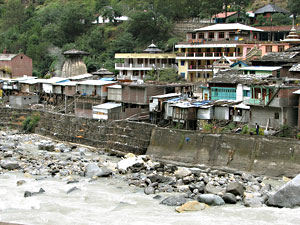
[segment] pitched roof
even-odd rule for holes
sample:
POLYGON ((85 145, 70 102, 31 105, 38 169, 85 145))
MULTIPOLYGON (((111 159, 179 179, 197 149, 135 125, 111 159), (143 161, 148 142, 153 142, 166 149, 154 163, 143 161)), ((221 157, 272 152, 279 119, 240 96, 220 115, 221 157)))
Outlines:
POLYGON ((295 64, 288 70, 291 72, 300 72, 300 63, 296 64, 295 64))
POLYGON ((231 84, 247 84, 249 85, 255 83, 264 83, 264 80, 270 77, 272 75, 264 75, 246 74, 242 74, 241 72, 234 70, 230 70, 228 71, 220 72, 207 83, 212 83, 231 84))
POLYGON ((290 13, 286 10, 281 8, 276 5, 272 4, 267 4, 269 5, 266 5, 260 8, 253 13, 257 14, 261 14, 269 12, 276 13, 283 13, 285 14, 290 13))
POLYGON ((17 57, 17 54, 0 54, 0 61, 8 61, 12 60, 16 55, 17 57))
POLYGON ((257 31, 261 32, 264 30, 258 29, 253 27, 238 23, 227 23, 223 24, 216 24, 204 27, 197 29, 193 30, 196 31, 212 31, 229 30, 240 30, 253 31, 257 31))
POLYGON ((270 52, 265 55, 260 59, 257 61, 265 61, 288 62, 292 62, 296 60, 294 59, 292 59, 300 53, 298 52, 270 52))
MULTIPOLYGON (((272 32, 284 31, 288 32, 292 29, 292 25, 281 25, 279 26, 257 26, 256 28, 260 29, 267 32, 274 31, 272 32)), ((295 27, 297 31, 300 31, 300 27, 296 26, 295 27)))

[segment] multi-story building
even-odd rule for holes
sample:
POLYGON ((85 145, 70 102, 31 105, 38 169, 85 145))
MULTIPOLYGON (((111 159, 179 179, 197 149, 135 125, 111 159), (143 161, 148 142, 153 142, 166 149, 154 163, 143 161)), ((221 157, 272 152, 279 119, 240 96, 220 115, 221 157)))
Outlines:
POLYGON ((143 79, 147 72, 154 70, 159 70, 163 69, 172 68, 177 69, 177 64, 176 66, 175 61, 176 55, 173 53, 163 53, 157 46, 152 43, 149 47, 142 52, 144 53, 119 53, 115 54, 115 58, 120 60, 120 62, 115 64, 115 69, 119 71, 118 77, 117 75, 118 80, 134 80, 143 79))
MULTIPOLYGON (((187 33, 187 42, 179 43, 175 46, 178 50, 176 58, 178 61, 178 72, 182 77, 191 82, 198 82, 196 81, 206 82, 211 79, 214 71, 214 62, 217 61, 223 57, 230 63, 234 63, 240 60, 249 60, 259 56, 261 56, 269 52, 280 52, 285 50, 289 47, 289 43, 278 43, 260 42, 258 41, 262 30, 252 27, 237 23, 230 24, 217 24, 201 28, 187 33)), ((228 64, 223 68, 218 65, 218 71, 224 71, 228 69, 228 64)))

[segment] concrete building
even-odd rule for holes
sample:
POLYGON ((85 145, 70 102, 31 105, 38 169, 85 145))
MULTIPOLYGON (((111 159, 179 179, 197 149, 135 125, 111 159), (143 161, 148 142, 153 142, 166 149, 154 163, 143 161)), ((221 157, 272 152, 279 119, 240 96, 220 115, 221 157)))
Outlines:
MULTIPOLYGON (((178 72, 180 76, 191 82, 206 82, 212 78, 215 69, 214 66, 215 61, 225 57, 227 61, 233 64, 236 62, 243 60, 248 60, 259 57, 270 51, 274 52, 283 51, 289 48, 289 43, 267 43, 258 41, 262 30, 241 24, 234 23, 232 24, 217 24, 197 29, 192 32, 187 33, 187 42, 180 43, 175 46, 178 50, 176 58, 178 61, 178 72)), ((228 66, 224 68, 222 67, 216 68, 220 71, 226 71, 228 66)))
POLYGON ((17 107, 20 108, 29 106, 33 104, 38 104, 39 100, 39 96, 37 95, 26 95, 22 94, 24 95, 10 95, 9 98, 9 105, 13 107, 17 107))
POLYGON ((177 70, 177 65, 176 67, 175 61, 176 55, 173 53, 164 53, 153 44, 150 44, 146 50, 142 53, 115 53, 115 59, 119 59, 120 62, 115 64, 115 69, 120 71, 117 77, 118 80, 136 80, 143 79, 148 72, 154 70, 154 71, 163 69, 167 69, 171 68, 177 70))

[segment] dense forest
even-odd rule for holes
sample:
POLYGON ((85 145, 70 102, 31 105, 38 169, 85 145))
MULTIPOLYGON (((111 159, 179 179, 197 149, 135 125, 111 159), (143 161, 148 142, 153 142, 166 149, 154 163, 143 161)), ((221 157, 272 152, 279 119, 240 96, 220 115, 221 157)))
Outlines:
MULTIPOLYGON (((91 53, 84 58, 90 73, 104 66, 112 71, 114 67, 114 53, 119 52, 133 52, 140 51, 153 41, 164 51, 171 51, 174 44, 181 40, 172 31, 176 21, 181 19, 194 17, 209 18, 213 15, 224 10, 239 12, 241 19, 254 1, 250 0, 192 0, 74 0, 0 0, 0 52, 16 53, 23 52, 33 59, 35 76, 42 77, 48 73, 53 73, 60 68, 63 62, 62 52, 74 48, 91 53), (92 23, 99 15, 110 20, 107 24, 101 25, 92 23), (113 18, 126 15, 130 18, 127 22, 119 23, 113 18)), ((299 0, 289 0, 289 9, 296 14, 300 11, 299 0)))

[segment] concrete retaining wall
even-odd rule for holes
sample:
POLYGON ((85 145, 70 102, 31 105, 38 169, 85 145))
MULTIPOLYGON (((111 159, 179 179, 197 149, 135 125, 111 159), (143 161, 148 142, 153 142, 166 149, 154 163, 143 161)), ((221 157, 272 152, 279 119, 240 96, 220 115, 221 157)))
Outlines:
POLYGON ((152 137, 148 149, 147 154, 159 159, 183 162, 198 165, 203 165, 225 169, 232 169, 273 176, 293 176, 300 172, 300 141, 292 139, 256 136, 250 136, 235 134, 206 134, 192 131, 172 130, 160 128, 155 128, 152 133, 152 137))
POLYGON ((150 124, 121 121, 108 122, 85 118, 80 118, 69 115, 32 110, 5 108, 0 108, 0 125, 21 128, 24 120, 33 113, 40 113, 41 118, 38 126, 35 131, 39 134, 55 138, 60 140, 83 144, 119 152, 123 153, 132 152, 136 154, 148 154, 157 159, 164 160, 169 160, 187 163, 193 165, 202 165, 230 170, 234 170, 249 171, 253 173, 275 176, 293 176, 300 172, 300 141, 292 139, 232 134, 208 134, 195 131, 172 130, 168 129, 160 128, 150 124))

